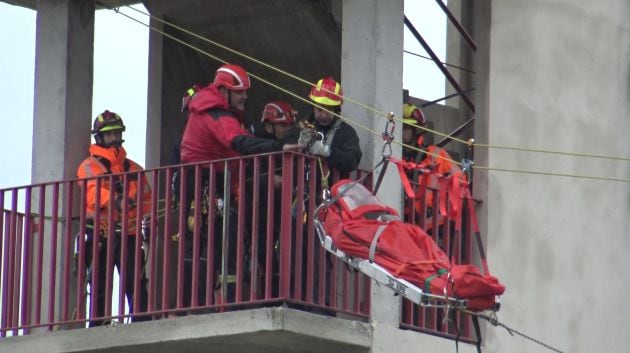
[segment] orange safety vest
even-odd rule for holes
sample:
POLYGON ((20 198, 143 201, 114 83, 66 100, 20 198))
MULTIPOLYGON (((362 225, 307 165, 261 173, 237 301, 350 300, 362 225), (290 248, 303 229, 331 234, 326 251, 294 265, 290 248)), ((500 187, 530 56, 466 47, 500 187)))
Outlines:
MULTIPOLYGON (((437 192, 440 196, 438 205, 439 213, 435 209, 432 215, 449 216, 454 217, 460 212, 460 186, 467 181, 466 176, 458 165, 452 162, 452 158, 445 149, 432 145, 427 148, 427 152, 425 157, 419 164, 408 162, 393 160, 398 166, 401 179, 408 197, 414 199, 414 209, 421 210, 422 195, 416 196, 406 176, 405 169, 410 170, 420 170, 421 172, 416 181, 421 188, 421 193, 424 193, 424 200, 426 207, 434 207, 434 196, 437 192), (447 204, 450 204, 450 212, 447 212, 447 204), (448 201, 446 196, 448 191, 448 201)), ((410 215, 411 211, 411 204, 407 203, 405 214, 410 215)), ((438 222, 443 222, 443 219, 438 222)))
MULTIPOLYGON (((123 147, 115 147, 105 148, 94 144, 89 147, 90 156, 81 163, 77 171, 77 176, 85 181, 80 183, 81 187, 86 187, 85 193, 86 197, 86 217, 93 220, 96 216, 96 198, 99 193, 99 214, 100 226, 101 230, 107 230, 110 222, 114 224, 122 222, 123 218, 119 211, 114 207, 112 211, 112 220, 109 219, 109 207, 115 205, 113 199, 110 203, 110 191, 114 186, 110 185, 110 178, 101 178, 99 191, 97 188, 97 182, 96 177, 109 174, 116 174, 126 172, 139 172, 144 170, 138 164, 126 158, 126 152, 123 147)), ((129 200, 133 203, 137 202, 138 188, 138 175, 142 180, 142 200, 141 205, 134 207, 127 202, 127 227, 129 235, 135 235, 137 218, 149 214, 151 209, 151 189, 145 174, 131 174, 128 178, 127 192, 125 200, 129 200), (137 214, 140 207, 140 215, 137 214)), ((113 177, 114 183, 122 182, 122 176, 117 175, 113 177)))

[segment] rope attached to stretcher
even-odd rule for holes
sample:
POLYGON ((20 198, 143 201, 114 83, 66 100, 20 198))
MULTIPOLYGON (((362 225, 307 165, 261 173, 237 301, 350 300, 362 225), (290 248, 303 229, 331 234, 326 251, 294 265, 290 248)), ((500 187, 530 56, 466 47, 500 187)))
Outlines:
POLYGON ((552 351, 560 353, 564 353, 564 352, 554 347, 539 340, 517 330, 510 327, 503 323, 499 322, 495 312, 489 315, 488 315, 477 312, 475 312, 465 309, 458 309, 459 311, 470 315, 473 317, 481 318, 487 321, 494 326, 499 326, 505 328, 508 333, 513 336, 515 334, 540 345, 552 351))

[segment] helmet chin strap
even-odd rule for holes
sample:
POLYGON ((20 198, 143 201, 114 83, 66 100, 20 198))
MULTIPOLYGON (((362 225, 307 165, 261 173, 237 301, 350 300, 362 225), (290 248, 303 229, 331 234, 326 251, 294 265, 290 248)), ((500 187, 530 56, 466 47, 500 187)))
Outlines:
POLYGON ((122 147, 122 145, 125 141, 126 140, 122 139, 119 141, 112 141, 109 145, 108 147, 122 147))

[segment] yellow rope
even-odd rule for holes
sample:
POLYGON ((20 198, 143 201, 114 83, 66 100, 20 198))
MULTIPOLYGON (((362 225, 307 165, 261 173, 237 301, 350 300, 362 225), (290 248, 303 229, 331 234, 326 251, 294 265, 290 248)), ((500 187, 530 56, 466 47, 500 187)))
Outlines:
POLYGON ((330 169, 328 169, 325 174, 323 165, 322 158, 318 156, 317 158, 321 176, 321 183, 322 189, 328 189, 329 187, 328 181, 329 179, 330 173, 330 169))
MULTIPOLYGON (((313 87, 314 84, 300 77, 269 64, 236 50, 209 39, 175 24, 169 22, 154 16, 141 10, 130 7, 129 8, 137 12, 161 23, 169 26, 189 35, 206 42, 232 53, 256 63, 303 83, 309 87, 313 87)), ((380 111, 344 95, 343 99, 384 117, 387 117, 387 113, 380 111)), ((335 92, 326 89, 322 87, 321 89, 329 93, 335 94, 335 92)), ((250 74, 250 75, 260 80, 260 78, 250 74)), ((267 83, 266 81, 262 80, 260 81, 267 83)), ((226 61, 218 60, 221 61, 225 63, 226 61)))
POLYGON ((506 172, 519 173, 537 175, 567 177, 585 179, 611 181, 630 183, 630 179, 602 177, 596 176, 582 175, 559 173, 546 172, 538 171, 530 171, 513 169, 505 168, 487 167, 483 166, 473 166, 473 169, 477 169, 484 170, 506 172))
MULTIPOLYGON (((528 152, 563 155, 577 157, 582 157, 602 159, 625 161, 630 161, 630 158, 614 156, 610 156, 575 152, 567 152, 533 148, 525 147, 520 147, 501 145, 497 145, 478 143, 475 142, 473 145, 475 148, 480 147, 491 149, 499 149, 519 151, 528 152)), ((441 137, 448 138, 462 144, 468 144, 467 140, 465 140, 425 127, 410 123, 404 123, 406 124, 441 137)), ((397 119, 395 119, 401 121, 403 120, 397 119)))
MULTIPOLYGON (((346 117, 327 109, 323 108, 310 100, 303 97, 295 93, 273 83, 257 75, 248 72, 249 76, 250 76, 299 100, 314 107, 317 107, 351 124, 368 131, 372 131, 369 128, 346 117)), ((158 33, 179 43, 211 58, 222 63, 226 63, 228 62, 208 52, 160 30, 152 26, 146 24, 126 14, 120 12, 118 13, 153 30, 158 33)), ((387 114, 383 113, 385 117, 387 117, 387 114)), ((372 132, 377 135, 380 136, 380 134, 372 132)), ((369 109, 373 111, 378 112, 372 109, 369 109)), ((345 95, 343 99, 346 99, 345 95)))
MULTIPOLYGON (((144 12, 128 6, 131 9, 151 18, 203 40, 281 73, 312 86, 311 83, 289 73, 232 49, 219 44, 194 33, 144 12)), ((374 131, 366 126, 327 109, 324 109, 313 102, 301 96, 249 72, 249 75, 264 83, 301 101, 312 106, 317 107, 335 116, 376 136, 381 136, 380 133, 374 131)), ((474 143, 474 146, 480 147, 505 149, 534 152, 565 155, 596 158, 611 159, 625 161, 630 161, 630 158, 618 157, 611 157, 599 155, 553 151, 549 150, 525 148, 520 147, 498 146, 474 143)), ((521 170, 478 166, 472 168, 489 170, 552 176, 559 176, 579 178, 599 180, 630 182, 630 179, 624 179, 579 175, 521 170)), ((152 26, 142 22, 122 12, 118 11, 118 13, 166 37, 222 63, 228 62, 201 49, 152 26)), ((467 141, 454 137, 432 129, 413 124, 408 124, 430 133, 440 136, 449 138, 454 141, 468 145, 467 141)), ((344 99, 358 105, 387 119, 391 119, 390 114, 377 110, 344 96, 344 99)), ((440 158, 448 160, 453 163, 461 165, 461 163, 397 141, 394 142, 406 147, 440 158)), ((392 119, 403 123, 402 119, 398 118, 392 119)))
POLYGON ((624 161, 629 162, 630 158, 592 154, 573 152, 552 151, 552 150, 539 149, 524 147, 518 147, 498 145, 482 144, 475 143, 474 146, 477 147, 484 147, 486 148, 511 150, 520 151, 541 153, 550 154, 567 155, 565 156, 583 157, 603 159, 624 161))

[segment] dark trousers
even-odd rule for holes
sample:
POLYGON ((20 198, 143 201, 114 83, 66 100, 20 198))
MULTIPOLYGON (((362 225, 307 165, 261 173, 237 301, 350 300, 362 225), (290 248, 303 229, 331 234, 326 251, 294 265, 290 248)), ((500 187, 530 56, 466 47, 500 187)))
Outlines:
MULTIPOLYGON (((199 240, 198 278, 193 278, 193 267, 195 263, 194 254, 194 232, 190 229, 186 230, 184 238, 184 284, 183 301, 185 307, 192 307, 192 297, 196 295, 197 301, 197 306, 207 306, 213 303, 206 301, 207 294, 206 294, 208 259, 207 260, 208 246, 213 246, 213 258, 211 259, 214 271, 211 275, 218 279, 218 275, 222 274, 223 268, 223 262, 226 261, 225 274, 229 277, 236 274, 237 220, 237 215, 236 211, 233 207, 229 213, 228 221, 230 230, 227 237, 228 247, 227 259, 224 259, 222 248, 223 242, 223 220, 225 216, 218 216, 214 217, 214 225, 215 227, 213 244, 209 244, 207 218, 207 214, 202 215, 202 220, 200 225, 199 240), (197 281, 197 293, 192 293, 192 285, 193 281, 197 281)), ((230 283, 227 300, 233 300, 234 296, 233 283, 230 283)), ((215 282, 211 291, 223 284, 215 282)), ((212 298, 211 294, 208 298, 212 298)))
MULTIPOLYGON (((139 316, 133 314, 138 313, 146 312, 148 304, 147 279, 145 273, 145 263, 141 251, 140 280, 137 294, 134 287, 135 252, 136 240, 136 236, 128 236, 126 246, 127 258, 125 273, 125 293, 132 322, 145 321, 152 319, 149 315, 139 316), (134 308, 134 294, 139 295, 140 308, 134 308)), ((97 266, 98 276, 98 283, 94 283, 95 272, 92 268, 92 262, 93 240, 92 234, 88 234, 88 238, 86 241, 86 258, 88 270, 92 274, 89 279, 91 287, 91 291, 97 291, 97 302, 90 305, 96 305, 96 313, 95 317, 102 317, 106 315, 105 311, 106 289, 106 278, 108 270, 107 265, 107 238, 101 237, 98 249, 98 262, 97 266)), ((113 263, 117 269, 119 275, 122 279, 121 271, 122 265, 121 261, 122 257, 121 251, 122 243, 121 235, 115 234, 113 241, 113 263)), ((107 320, 90 320, 89 327, 102 326, 107 320)), ((112 297, 114 300, 119 296, 115 293, 112 297)), ((123 286, 121 282, 118 286, 123 286)))

